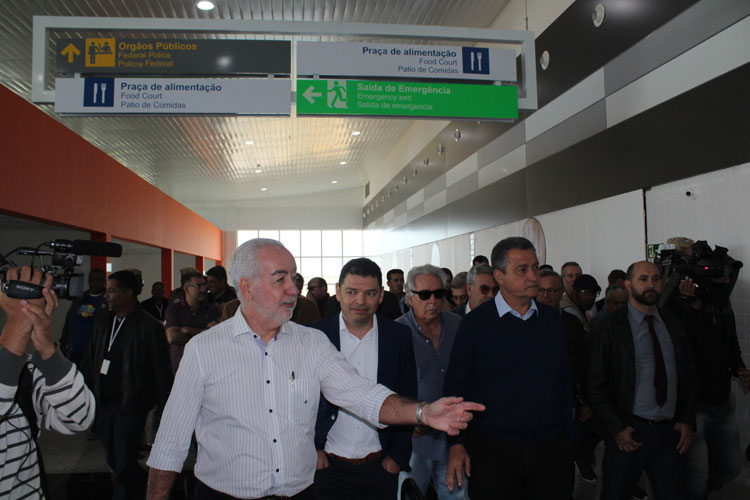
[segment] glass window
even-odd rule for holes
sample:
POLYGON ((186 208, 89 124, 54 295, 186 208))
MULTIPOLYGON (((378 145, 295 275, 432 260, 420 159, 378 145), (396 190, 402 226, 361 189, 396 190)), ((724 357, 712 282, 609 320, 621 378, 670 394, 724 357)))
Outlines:
MULTIPOLYGON (((308 257, 317 256, 321 256, 321 230, 303 230, 301 233, 301 253, 300 255, 308 257)), ((302 274, 305 275, 304 271, 302 274)))
MULTIPOLYGON (((321 277, 322 273, 322 265, 320 257, 301 257, 303 258, 296 259, 299 265, 298 272, 304 276, 305 282, 305 287, 311 278, 317 277, 321 277)), ((304 293, 306 293, 305 289, 304 293)))
POLYGON ((335 294, 335 288, 333 285, 338 282, 338 279, 343 265, 341 257, 324 257, 322 260, 322 277, 326 280, 329 285, 329 293, 335 294))
POLYGON ((322 233, 322 256, 335 256, 340 257, 342 254, 342 231, 338 230, 337 231, 325 230, 322 233))
POLYGON ((239 230, 237 233, 237 245, 239 246, 247 241, 258 237, 258 230, 239 230))
POLYGON ((363 255, 362 248, 362 230, 345 230, 343 233, 343 255, 361 256, 363 255))
POLYGON ((300 234, 300 230, 281 230, 280 233, 280 240, 295 258, 301 256, 300 234))
POLYGON ((260 230, 259 233, 259 238, 265 238, 270 239, 279 240, 279 231, 277 230, 260 230))

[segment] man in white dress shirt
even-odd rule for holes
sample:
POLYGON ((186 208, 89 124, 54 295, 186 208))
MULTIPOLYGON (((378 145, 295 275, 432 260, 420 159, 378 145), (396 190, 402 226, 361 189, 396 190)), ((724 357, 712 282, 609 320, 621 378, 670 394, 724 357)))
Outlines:
POLYGON ((254 239, 238 247, 232 259, 231 275, 242 304, 235 316, 194 338, 187 344, 148 464, 151 468, 147 499, 166 500, 175 477, 182 467, 194 431, 198 442, 195 500, 240 498, 245 499, 276 498, 314 499, 312 486, 317 460, 313 437, 320 392, 332 403, 363 418, 379 429, 389 424, 411 425, 422 423, 455 435, 472 417, 470 411, 483 410, 484 406, 454 398, 445 398, 428 404, 407 399, 358 375, 321 331, 289 322, 297 299, 297 289, 294 283, 296 265, 293 256, 276 240, 254 239))

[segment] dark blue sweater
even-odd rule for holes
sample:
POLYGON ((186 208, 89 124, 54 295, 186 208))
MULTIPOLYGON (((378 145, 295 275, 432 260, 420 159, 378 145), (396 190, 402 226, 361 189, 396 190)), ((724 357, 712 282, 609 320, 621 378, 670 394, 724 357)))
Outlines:
POLYGON ((458 329, 444 386, 444 396, 461 396, 468 400, 485 404, 486 412, 476 413, 470 426, 477 431, 503 442, 529 444, 560 435, 570 436, 572 426, 571 377, 562 320, 559 311, 537 302, 538 313, 524 321, 510 314, 499 317, 495 301, 488 301, 463 318, 458 329))

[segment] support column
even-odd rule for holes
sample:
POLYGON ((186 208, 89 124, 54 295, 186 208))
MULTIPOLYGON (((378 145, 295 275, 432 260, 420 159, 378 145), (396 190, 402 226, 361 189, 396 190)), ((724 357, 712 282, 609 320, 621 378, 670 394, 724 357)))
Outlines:
MULTIPOLYGON (((107 271, 107 265, 110 261, 110 257, 100 256, 90 256, 90 269, 98 268, 107 271)), ((91 231, 90 234, 91 241, 106 242, 111 242, 111 235, 106 233, 91 231)))
POLYGON ((173 270, 174 266, 174 253, 173 249, 161 248, 161 280, 165 286, 165 293, 169 293, 174 287, 173 278, 174 274, 173 270))
POLYGON ((196 256, 195 259, 195 266, 198 270, 200 273, 204 273, 205 269, 205 258, 202 256, 196 256))

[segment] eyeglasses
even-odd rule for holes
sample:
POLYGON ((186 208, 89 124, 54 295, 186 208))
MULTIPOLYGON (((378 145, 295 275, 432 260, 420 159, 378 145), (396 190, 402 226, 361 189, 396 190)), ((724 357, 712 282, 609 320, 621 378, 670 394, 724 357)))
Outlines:
POLYGON ((552 294, 561 290, 563 289, 561 288, 545 288, 539 287, 539 291, 540 295, 551 294, 552 294))
POLYGON ((206 287, 206 283, 202 283, 198 284, 188 283, 189 288, 190 287, 197 288, 204 288, 206 287))
POLYGON ((495 296, 496 296, 500 289, 500 287, 498 286, 491 287, 487 285, 480 285, 479 288, 482 295, 487 295, 491 290, 495 296))
POLYGON ((446 293, 446 289, 439 289, 435 290, 428 290, 414 291, 413 293, 419 297, 423 301, 429 300, 432 295, 434 295, 436 299, 441 299, 445 297, 446 293))
POLYGON ((595 297, 599 296, 600 292, 601 291, 585 290, 578 290, 576 291, 582 295, 590 297, 595 297))

